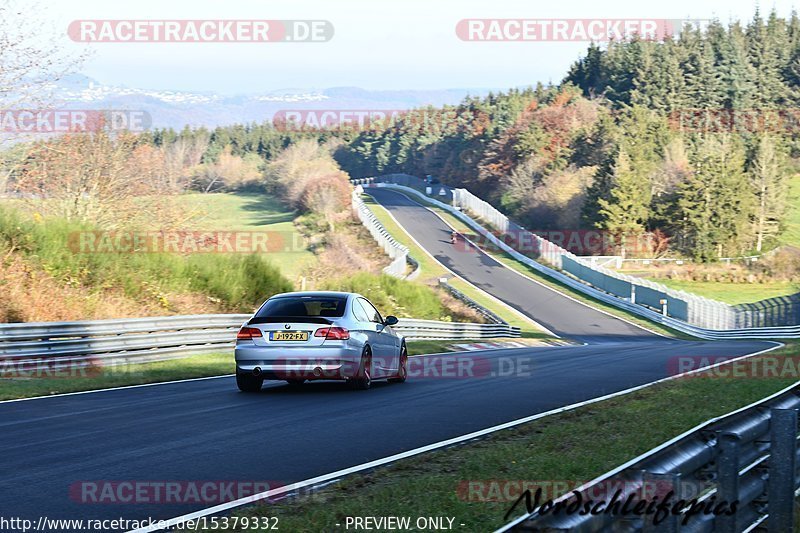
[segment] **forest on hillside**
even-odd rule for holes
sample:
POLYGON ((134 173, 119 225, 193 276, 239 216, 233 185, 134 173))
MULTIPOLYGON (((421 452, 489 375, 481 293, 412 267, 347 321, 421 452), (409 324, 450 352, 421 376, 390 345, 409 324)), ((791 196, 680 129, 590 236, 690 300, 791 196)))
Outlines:
POLYGON ((354 177, 400 171, 419 175, 432 174, 448 184, 468 188, 532 229, 601 228, 616 236, 623 254, 626 242, 646 232, 657 236, 656 242, 700 260, 758 252, 774 247, 784 221, 788 183, 796 169, 800 91, 800 21, 796 14, 785 20, 772 13, 766 19, 757 14, 749 23, 724 26, 716 22, 703 29, 686 29, 679 37, 657 42, 633 38, 603 46, 591 45, 558 86, 516 89, 482 98, 469 98, 451 110, 424 110, 385 129, 365 131, 338 149, 337 159, 354 177))
MULTIPOLYGON (((601 46, 591 44, 558 85, 529 87, 464 99, 458 106, 416 109, 387 123, 373 122, 362 128, 325 129, 276 127, 272 124, 239 124, 213 129, 164 129, 113 136, 100 132, 70 135, 18 146, 3 155, 7 191, 25 195, 54 195, 54 188, 80 194, 80 202, 64 202, 65 209, 105 209, 119 220, 121 210, 110 201, 119 197, 197 190, 206 192, 262 184, 296 204, 304 199, 325 203, 319 182, 308 190, 269 177, 275 167, 271 163, 299 140, 312 140, 332 153, 341 168, 354 178, 396 172, 433 176, 454 187, 465 187, 533 230, 570 229, 602 229, 612 236, 620 254, 679 254, 703 261, 767 251, 775 247, 786 223, 788 186, 798 169, 800 109, 800 20, 795 13, 785 20, 774 13, 765 18, 758 14, 746 24, 711 24, 702 30, 686 28, 678 37, 655 42, 634 38, 601 46), (633 249, 646 236, 653 249, 633 249)), ((326 169, 336 196, 341 196, 341 175, 326 169)), ((87 213, 66 213, 62 216, 85 218, 87 213)))

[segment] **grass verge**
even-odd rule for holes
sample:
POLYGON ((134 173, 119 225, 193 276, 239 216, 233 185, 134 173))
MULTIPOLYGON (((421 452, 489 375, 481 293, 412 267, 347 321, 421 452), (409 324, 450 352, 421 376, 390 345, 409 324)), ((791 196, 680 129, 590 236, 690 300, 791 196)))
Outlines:
MULTIPOLYGON (((365 474, 356 474, 313 493, 256 505, 234 512, 240 516, 278 516, 281 528, 286 530, 341 531, 346 517, 385 516, 410 516, 413 521, 420 516, 445 516, 454 518, 457 530, 473 532, 494 530, 505 523, 503 517, 513 501, 472 501, 460 490, 470 480, 566 481, 567 486, 596 477, 713 417, 718 416, 759 400, 795 382, 795 378, 738 379, 711 377, 703 379, 698 377, 663 383, 619 397, 548 417, 466 444, 407 459, 365 474)), ((767 355, 790 354, 798 347, 794 345, 767 355)))
MULTIPOLYGON (((271 261, 268 254, 218 253, 190 253, 183 255, 166 251, 134 253, 125 247, 125 241, 115 244, 114 234, 99 233, 99 228, 58 218, 40 219, 0 201, 0 249, 4 254, 17 253, 65 286, 82 287, 99 294, 110 289, 120 289, 127 297, 138 300, 155 300, 165 309, 172 310, 174 306, 172 299, 176 295, 195 293, 206 296, 222 311, 250 311, 268 296, 293 289, 293 285, 271 261)), ((208 195, 205 206, 213 209, 214 197, 222 197, 229 202, 232 195, 208 195)), ((259 227, 259 232, 269 227, 259 227)))
MULTIPOLYGON (((56 394, 109 388, 203 377, 231 374, 234 368, 233 356, 231 352, 196 355, 184 358, 157 362, 122 365, 114 367, 102 367, 87 371, 82 376, 77 370, 69 377, 13 378, 0 378, 0 400, 18 399, 56 394)), ((4 370, 0 376, 9 375, 4 370)))
POLYGON ((273 264, 290 280, 295 281, 308 266, 317 260, 313 252, 299 245, 301 241, 293 220, 299 215, 276 198, 263 193, 241 191, 226 193, 189 193, 174 197, 177 203, 194 214, 192 225, 196 230, 221 231, 262 231, 269 232, 268 237, 271 241, 280 243, 279 249, 272 250, 264 255, 273 264))
POLYGON ((787 281, 774 281, 762 283, 735 283, 677 280, 673 279, 649 277, 648 279, 674 289, 688 292, 733 305, 754 302, 759 300, 792 294, 798 292, 797 284, 787 281))

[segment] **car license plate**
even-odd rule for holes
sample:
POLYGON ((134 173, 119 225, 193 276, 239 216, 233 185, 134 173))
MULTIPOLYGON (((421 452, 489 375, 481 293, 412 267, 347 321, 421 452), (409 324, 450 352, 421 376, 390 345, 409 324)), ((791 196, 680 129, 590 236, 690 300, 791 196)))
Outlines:
POLYGON ((309 337, 308 332, 304 331, 276 331, 274 332, 270 332, 270 337, 269 337, 271 341, 307 341, 309 337))

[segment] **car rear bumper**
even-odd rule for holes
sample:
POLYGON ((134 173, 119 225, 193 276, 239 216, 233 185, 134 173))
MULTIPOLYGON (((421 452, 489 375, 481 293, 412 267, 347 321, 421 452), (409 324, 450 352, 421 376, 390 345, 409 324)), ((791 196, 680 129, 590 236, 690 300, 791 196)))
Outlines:
POLYGON ((285 347, 236 346, 235 351, 235 359, 238 372, 257 373, 265 379, 283 380, 300 379, 327 379, 340 380, 356 377, 361 361, 361 350, 354 347, 350 348, 346 346, 321 348, 285 347))

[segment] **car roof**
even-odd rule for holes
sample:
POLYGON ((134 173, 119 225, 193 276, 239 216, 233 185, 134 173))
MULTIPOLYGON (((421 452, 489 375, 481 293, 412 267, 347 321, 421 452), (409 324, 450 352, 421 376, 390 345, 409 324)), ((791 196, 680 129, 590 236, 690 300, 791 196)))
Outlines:
POLYGON ((297 291, 293 292, 290 292, 273 295, 272 298, 279 297, 333 297, 346 298, 350 296, 360 296, 359 294, 353 293, 337 291, 297 291))

